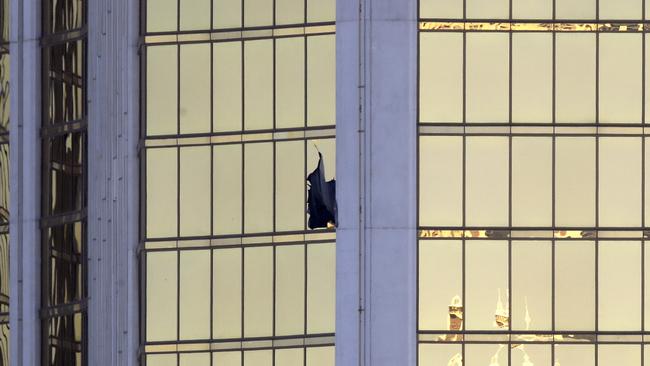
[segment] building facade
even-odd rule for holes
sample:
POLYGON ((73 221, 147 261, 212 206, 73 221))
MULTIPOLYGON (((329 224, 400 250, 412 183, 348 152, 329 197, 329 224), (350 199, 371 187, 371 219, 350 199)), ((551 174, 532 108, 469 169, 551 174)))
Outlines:
POLYGON ((650 354, 646 329, 647 151, 647 34, 650 30, 646 0, 129 0, 0 0, 0 365, 145 365, 149 366, 512 365, 643 365, 650 354), (316 168, 322 155, 327 180, 337 179, 338 226, 313 230, 308 227, 306 176, 316 168))

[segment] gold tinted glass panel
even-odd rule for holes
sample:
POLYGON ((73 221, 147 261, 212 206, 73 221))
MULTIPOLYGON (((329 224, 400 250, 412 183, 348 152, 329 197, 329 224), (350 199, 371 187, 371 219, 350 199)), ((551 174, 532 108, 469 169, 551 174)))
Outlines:
POLYGON ((146 97, 147 103, 147 135, 166 135, 175 134, 178 128, 177 123, 177 118, 178 114, 177 109, 178 104, 177 95, 177 83, 178 83, 176 71, 178 62, 177 50, 177 46, 160 46, 147 49, 147 93, 146 97))
POLYGON ((643 331, 648 329, 648 256, 645 245, 649 212, 648 131, 640 126, 649 118, 647 31, 641 12, 648 13, 646 1, 632 0, 515 0, 487 3, 479 1, 455 2, 419 0, 418 125, 418 350, 419 364, 459 365, 642 365, 650 360, 643 331))
POLYGON ((213 75, 214 79, 213 84, 213 130, 216 132, 221 132, 241 130, 243 121, 242 100, 243 100, 242 91, 243 86, 241 77, 242 71, 242 42, 222 42, 213 45, 213 75))
POLYGON ((555 152, 556 156, 555 190, 555 224, 562 227, 588 227, 595 225, 595 208, 596 192, 595 188, 596 172, 596 142, 594 138, 570 137, 556 138, 555 152))
POLYGON ((213 0, 180 0, 180 31, 189 30, 194 30, 209 29, 211 25, 210 12, 210 2, 213 0))
POLYGON ((462 321, 456 316, 450 318, 449 311, 452 307, 458 307, 462 305, 463 287, 463 248, 462 241, 456 240, 444 241, 420 241, 419 246, 420 275, 419 280, 419 329, 445 330, 451 327, 462 329, 462 321))
POLYGON ((598 322, 599 330, 608 331, 618 331, 622 330, 633 331, 641 330, 641 243, 637 242, 620 241, 612 242, 602 240, 599 244, 598 301, 598 322))
POLYGON ((546 33, 516 33, 512 37, 512 122, 534 122, 538 123, 552 120, 553 78, 553 35, 546 33))
POLYGON ((508 203, 509 181, 509 143, 507 138, 499 137, 473 137, 466 138, 466 163, 465 167, 466 185, 466 216, 467 224, 471 226, 504 226, 508 224, 509 210, 508 203))
POLYGON ((507 19, 509 16, 509 4, 508 0, 497 0, 493 1, 477 0, 466 0, 465 2, 467 17, 473 19, 507 19))
POLYGON ((511 140, 512 152, 511 160, 512 188, 511 194, 512 220, 513 226, 534 227, 551 226, 553 215, 552 199, 553 189, 553 142, 551 138, 543 137, 516 137, 511 140))
POLYGON ((420 210, 420 224, 424 226, 460 226, 463 222, 463 137, 439 137, 427 136, 420 139, 420 194, 419 198, 420 210))
POLYGON ((553 315, 552 293, 553 289, 552 276, 552 260, 553 254, 552 241, 513 241, 511 250, 512 272, 512 329, 520 331, 545 330, 552 330, 553 315))
MULTIPOLYGON (((142 68, 141 175, 142 219, 140 260, 142 292, 141 350, 147 366, 165 365, 230 366, 334 366, 336 233, 334 228, 307 229, 307 175, 317 168, 321 152, 326 180, 336 179, 335 126, 335 1, 255 0, 184 0, 162 1, 143 0, 142 68)), ((85 106, 76 103, 72 112, 85 111, 85 106)))
POLYGON ((242 0, 212 0, 213 4, 212 8, 213 16, 214 28, 219 29, 238 28, 242 26, 242 0))
POLYGON ((558 123, 594 123, 596 116, 596 97, 596 36, 592 34, 580 34, 568 33, 566 34, 556 34, 556 93, 555 97, 556 109, 556 118, 558 123))
POLYGON ((512 0, 512 11, 514 19, 551 19, 553 16, 553 0, 512 0))
POLYGON ((180 132, 184 134, 206 132, 210 132, 210 46, 207 44, 180 45, 180 105, 179 109, 180 127, 180 132))
POLYGON ((639 123, 642 119, 642 37, 638 34, 612 34, 599 34, 599 122, 604 123, 639 123))
POLYGON ((641 225, 641 190, 642 141, 638 138, 612 137, 604 137, 599 139, 599 225, 607 227, 637 227, 641 225))
POLYGON ((466 38, 467 45, 466 66, 466 104, 467 122, 508 122, 509 100, 508 82, 509 66, 509 42, 507 34, 489 33, 467 33, 466 38))
POLYGON ((430 122, 462 122, 463 116, 463 37, 462 33, 420 33, 420 76, 421 82, 419 98, 420 112, 420 120, 430 122), (439 56, 444 51, 444 57, 439 56))
POLYGON ((465 272, 467 277, 466 282, 466 330, 489 330, 494 329, 495 304, 497 304, 497 309, 505 307, 508 301, 506 297, 509 288, 508 277, 508 243, 503 241, 466 242, 466 267, 465 272))
POLYGON ((555 327, 559 330, 591 331, 595 330, 596 301, 595 296, 595 243, 590 241, 582 242, 562 242, 555 243, 555 327))

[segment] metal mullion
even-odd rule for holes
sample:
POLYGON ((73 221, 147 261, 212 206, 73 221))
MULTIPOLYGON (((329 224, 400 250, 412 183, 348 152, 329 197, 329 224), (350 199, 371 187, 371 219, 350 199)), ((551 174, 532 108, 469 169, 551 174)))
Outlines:
MULTIPOLYGON (((595 136, 595 167, 596 171, 595 178, 595 223, 596 227, 600 227, 600 207, 599 203, 600 195, 600 186, 599 182, 600 178, 600 156, 599 152, 600 142, 600 136, 595 136)), ((598 334, 599 330, 599 298, 600 294, 599 287, 599 252, 600 242, 597 230, 594 243, 595 261, 595 272, 594 276, 595 284, 595 333, 598 334)), ((600 124, 599 108, 600 98, 600 82, 599 78, 600 72, 600 34, 596 33, 596 63, 595 80, 596 84, 595 91, 595 110, 596 125, 600 124)), ((598 354, 598 340, 597 338, 594 346, 595 352, 595 366, 599 365, 598 354)), ((596 16, 599 20, 599 0, 596 3, 596 16)))
MULTIPOLYGON (((508 89, 509 93, 508 98, 508 117, 509 129, 511 133, 508 139, 508 224, 511 228, 513 221, 512 208, 512 200, 513 196, 512 192, 513 174, 512 158, 513 153, 512 148, 513 144, 512 129, 513 115, 512 111, 513 93, 513 32, 508 32, 508 63, 508 83, 509 81, 508 89)), ((510 235, 507 242, 508 248, 508 291, 507 295, 508 309, 508 331, 512 331, 512 325, 513 321, 512 310, 512 247, 513 241, 510 235)), ((511 350, 508 346, 508 365, 511 365, 511 350)), ((509 0, 509 13, 511 19, 512 17, 512 0, 509 0)), ((511 341, 511 335, 507 338, 511 341)))
MULTIPOLYGON (((215 249, 211 247, 209 248, 210 254, 210 280, 209 278, 210 286, 210 313, 209 317, 210 321, 210 339, 214 340, 214 296, 214 253, 215 249)), ((210 148, 210 231, 214 236, 214 148, 212 145, 210 148)), ((210 357, 210 365, 212 365, 212 357, 210 357)))
MULTIPOLYGON (((181 273, 180 256, 180 251, 176 250, 176 297, 175 299, 177 308, 176 311, 176 339, 180 341, 180 277, 181 273)), ((176 233, 177 237, 180 237, 180 175, 181 168, 180 163, 180 147, 175 147, 176 153, 176 223, 177 227, 176 233)), ((177 99, 181 96, 177 95, 177 99)))
MULTIPOLYGON (((641 71, 642 75, 641 100, 641 123, 645 131, 646 116, 645 118, 646 110, 645 103, 647 82, 646 84, 646 36, 644 33, 641 43, 642 50, 641 51, 641 71)), ((646 202, 646 178, 645 180, 646 168, 645 166, 646 162, 645 156, 646 146, 646 138, 642 136, 641 141, 641 228, 646 226, 645 218, 646 202)), ((646 267, 645 256, 646 236, 642 234, 641 247, 641 331, 645 331, 645 300, 646 292, 645 286, 646 267)), ((645 365, 645 355, 644 348, 642 345, 641 350, 641 366, 645 365)), ((646 1, 643 0, 642 5, 643 16, 645 19, 645 11, 646 1)))

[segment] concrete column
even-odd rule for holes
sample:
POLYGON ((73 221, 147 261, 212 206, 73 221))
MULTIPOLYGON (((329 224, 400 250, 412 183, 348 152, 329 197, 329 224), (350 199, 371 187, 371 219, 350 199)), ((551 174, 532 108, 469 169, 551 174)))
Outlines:
POLYGON ((138 365, 138 275, 137 256, 139 215, 138 166, 139 106, 139 58, 138 54, 139 26, 139 1, 129 0, 89 0, 88 74, 89 122, 88 126, 89 182, 88 202, 89 304, 88 312, 89 320, 89 365, 138 365))
POLYGON ((39 135, 41 119, 40 38, 40 0, 11 0, 10 5, 11 17, 10 36, 10 173, 10 366, 36 366, 40 364, 40 324, 39 320, 40 292, 40 230, 39 226, 40 210, 40 142, 39 135))
POLYGON ((337 366, 368 365, 378 366, 415 365, 417 349, 416 324, 416 249, 417 131, 416 127, 417 55, 417 0, 338 0, 337 5, 337 196, 339 207, 339 228, 337 232, 337 326, 336 330, 337 366))

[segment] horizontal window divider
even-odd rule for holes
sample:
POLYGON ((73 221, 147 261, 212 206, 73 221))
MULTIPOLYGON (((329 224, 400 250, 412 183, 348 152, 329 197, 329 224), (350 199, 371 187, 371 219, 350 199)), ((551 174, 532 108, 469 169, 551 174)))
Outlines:
POLYGON ((41 308, 40 313, 41 319, 46 319, 58 317, 60 316, 71 315, 82 312, 88 308, 87 299, 84 299, 77 301, 54 306, 49 306, 45 308, 41 308))
POLYGON ((304 36, 335 34, 336 27, 334 22, 327 22, 323 23, 317 23, 293 25, 268 27, 257 27, 216 30, 191 31, 183 32, 171 32, 149 33, 141 38, 140 43, 146 46, 153 45, 217 42, 264 39, 304 36))
POLYGON ((83 119, 62 123, 56 123, 45 126, 41 128, 41 138, 50 138, 76 132, 83 132, 87 127, 88 122, 86 117, 82 118, 83 119))
POLYGON ((509 20, 491 19, 436 21, 420 19, 418 29, 425 32, 581 32, 604 33, 646 33, 650 32, 650 24, 643 21, 608 21, 582 20, 574 21, 556 20, 552 21, 546 20, 513 21, 509 20))
POLYGON ((251 338, 234 338, 228 339, 175 341, 165 342, 146 342, 140 351, 148 354, 163 353, 192 352, 246 351, 255 350, 268 350, 294 348, 315 347, 334 346, 334 333, 327 333, 325 334, 311 334, 292 336, 259 337, 251 338))
POLYGON ((59 226, 61 225, 75 223, 81 221, 86 218, 87 214, 87 209, 83 209, 78 211, 61 214, 42 217, 40 225, 42 230, 43 229, 59 226))
POLYGON ((42 48, 50 47, 74 41, 77 41, 85 39, 88 33, 88 29, 86 25, 82 27, 77 29, 69 30, 62 32, 53 33, 44 35, 41 39, 40 43, 42 48))

